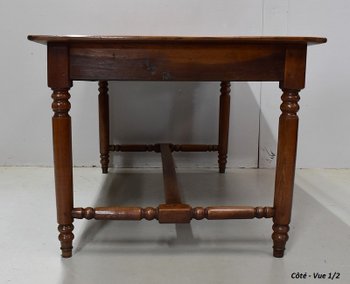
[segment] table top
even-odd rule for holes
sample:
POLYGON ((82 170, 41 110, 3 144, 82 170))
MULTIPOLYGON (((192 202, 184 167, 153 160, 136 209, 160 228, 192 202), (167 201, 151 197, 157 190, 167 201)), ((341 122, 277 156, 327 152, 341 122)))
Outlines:
POLYGON ((38 43, 45 44, 53 42, 60 43, 102 43, 100 42, 109 43, 126 43, 130 42, 137 43, 137 42, 142 43, 150 42, 155 43, 209 43, 254 44, 318 44, 325 43, 328 39, 321 37, 314 37, 268 36, 245 36, 223 37, 203 37, 175 36, 116 36, 108 35, 109 36, 88 35, 29 35, 27 39, 38 43))

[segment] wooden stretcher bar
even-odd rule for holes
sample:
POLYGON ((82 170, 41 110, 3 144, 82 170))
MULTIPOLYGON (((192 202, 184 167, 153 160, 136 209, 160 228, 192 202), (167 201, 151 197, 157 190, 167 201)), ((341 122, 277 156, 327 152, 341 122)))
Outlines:
MULTIPOLYGON (((121 144, 117 144, 115 145, 109 145, 109 151, 124 152, 160 152, 160 144, 127 144, 119 145, 121 144)), ((218 150, 218 145, 196 144, 168 144, 172 152, 217 152, 218 150)))
MULTIPOLYGON (((275 212, 273 207, 262 207, 240 206, 223 206, 197 207, 193 208, 185 204, 180 204, 168 205, 164 204, 164 206, 168 206, 167 210, 171 210, 174 215, 181 214, 181 210, 184 211, 185 206, 189 208, 190 215, 190 219, 202 220, 203 219, 213 220, 234 219, 273 218, 275 212), (178 205, 183 205, 183 209, 182 207, 178 205)), ((159 214, 161 205, 158 207, 148 207, 144 208, 138 207, 98 207, 94 208, 90 207, 84 208, 74 208, 72 212, 73 218, 80 219, 112 220, 140 220, 144 219, 149 220, 157 219, 161 223, 159 219, 159 214)), ((179 221, 174 223, 185 223, 179 221)))

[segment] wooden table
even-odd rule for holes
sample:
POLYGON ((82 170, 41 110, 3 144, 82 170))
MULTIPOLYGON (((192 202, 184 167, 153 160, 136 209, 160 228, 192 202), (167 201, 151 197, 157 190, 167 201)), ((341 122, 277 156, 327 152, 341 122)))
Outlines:
POLYGON ((60 36, 30 35, 27 39, 47 45, 48 86, 53 90, 53 97, 52 109, 54 113, 52 120, 55 181, 59 237, 63 257, 72 257, 73 219, 126 220, 156 219, 161 223, 189 223, 193 218, 199 220, 206 218, 211 220, 228 219, 273 218, 273 255, 278 258, 283 256, 288 235, 292 204, 297 144, 299 91, 304 88, 307 46, 311 44, 326 43, 326 38, 304 37, 150 37, 127 36, 60 36), (230 102, 230 81, 278 81, 283 92, 279 125, 274 204, 266 207, 230 206, 192 207, 182 202, 176 181, 176 174, 172 155, 172 151, 218 151, 219 172, 224 173, 227 158, 230 102), (143 145, 109 145, 108 80, 173 81, 221 81, 219 120, 219 136, 218 143, 213 145, 181 145, 165 144, 143 145), (73 206, 73 185, 71 127, 69 92, 74 80, 99 81, 99 115, 101 164, 103 173, 108 173, 109 151, 153 151, 161 153, 164 179, 165 203, 156 207, 116 207, 82 208, 73 206))

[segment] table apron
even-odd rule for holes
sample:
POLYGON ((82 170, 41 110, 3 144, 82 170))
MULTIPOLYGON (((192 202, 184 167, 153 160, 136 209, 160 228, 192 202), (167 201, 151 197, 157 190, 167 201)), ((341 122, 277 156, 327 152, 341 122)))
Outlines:
POLYGON ((259 45, 223 45, 219 47, 215 46, 145 46, 122 46, 83 47, 74 45, 69 47, 69 75, 71 80, 129 80, 152 81, 273 81, 283 81, 286 48, 282 46, 259 45))

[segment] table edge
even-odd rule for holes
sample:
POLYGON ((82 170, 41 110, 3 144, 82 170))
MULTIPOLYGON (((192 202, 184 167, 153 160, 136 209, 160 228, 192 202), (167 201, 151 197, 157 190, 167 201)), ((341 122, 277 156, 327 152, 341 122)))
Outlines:
POLYGON ((314 37, 282 36, 219 36, 215 37, 211 36, 133 36, 93 35, 28 35, 27 39, 41 44, 56 43, 94 43, 98 42, 109 43, 126 43, 130 42, 137 43, 211 43, 229 43, 233 44, 237 43, 248 44, 303 44, 321 44, 327 42, 327 39, 323 37, 314 37))

